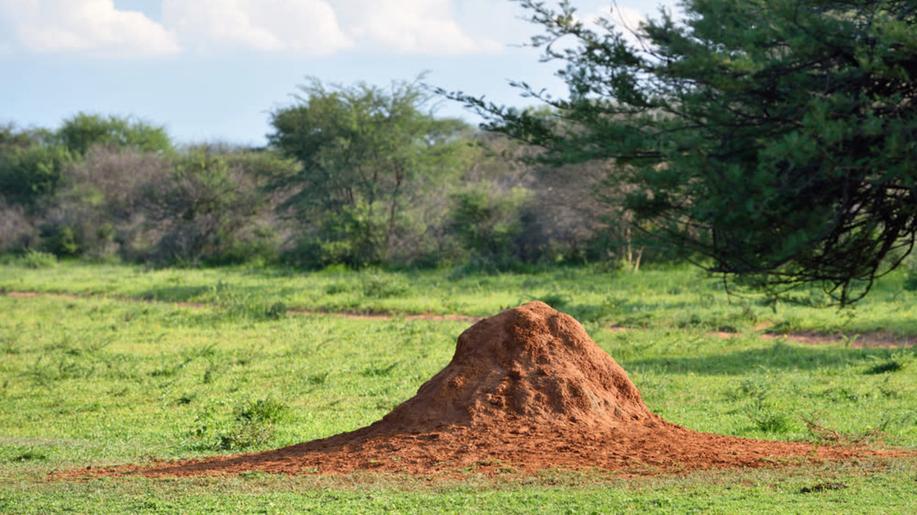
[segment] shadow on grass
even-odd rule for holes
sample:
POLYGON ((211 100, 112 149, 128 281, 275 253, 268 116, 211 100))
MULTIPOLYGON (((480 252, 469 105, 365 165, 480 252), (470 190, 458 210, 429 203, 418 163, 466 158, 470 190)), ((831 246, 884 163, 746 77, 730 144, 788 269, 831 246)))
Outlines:
POLYGON ((743 375, 755 369, 813 370, 823 368, 839 368, 851 366, 864 366, 882 360, 887 360, 897 351, 893 349, 859 349, 797 346, 779 342, 770 347, 751 349, 722 354, 680 357, 663 357, 648 359, 628 360, 623 364, 625 368, 650 370, 668 373, 692 373, 712 375, 743 375))
POLYGON ((149 289, 140 294, 139 297, 144 300, 170 302, 178 302, 189 301, 211 289, 209 286, 197 285, 190 285, 186 286, 157 286, 149 289))

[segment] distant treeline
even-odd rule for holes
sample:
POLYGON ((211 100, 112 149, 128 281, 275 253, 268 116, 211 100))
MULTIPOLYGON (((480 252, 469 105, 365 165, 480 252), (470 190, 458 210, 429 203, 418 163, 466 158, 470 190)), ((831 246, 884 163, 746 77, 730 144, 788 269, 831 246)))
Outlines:
POLYGON ((327 87, 316 81, 300 88, 297 101, 270 114, 272 128, 266 148, 246 148, 217 144, 176 146, 163 128, 132 118, 78 113, 55 130, 0 126, 0 253, 47 252, 58 256, 171 265, 279 263, 309 268, 331 265, 410 267, 451 266, 503 269, 543 263, 623 262, 638 267, 643 248, 630 235, 618 191, 604 182, 609 164, 547 169, 530 163, 535 151, 497 135, 479 131, 459 120, 434 116, 426 90, 415 83, 397 83, 387 90, 363 84, 347 87, 327 87))

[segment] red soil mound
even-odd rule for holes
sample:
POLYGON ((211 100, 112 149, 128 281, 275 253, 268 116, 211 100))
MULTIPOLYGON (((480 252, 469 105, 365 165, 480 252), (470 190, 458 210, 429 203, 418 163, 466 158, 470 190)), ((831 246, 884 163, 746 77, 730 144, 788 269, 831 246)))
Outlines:
POLYGON ((866 454, 895 454, 861 449, 815 447, 807 444, 760 441, 699 433, 671 424, 650 412, 624 370, 591 340, 578 321, 537 301, 476 323, 461 335, 452 362, 420 388, 417 394, 376 423, 356 431, 268 452, 101 471, 112 474, 137 473, 150 476, 231 473, 254 470, 285 473, 340 472, 369 469, 417 473, 448 472, 472 469, 480 471, 508 468, 529 471, 551 467, 608 469, 628 473, 652 473, 732 466, 756 467, 781 461, 835 459, 866 454))

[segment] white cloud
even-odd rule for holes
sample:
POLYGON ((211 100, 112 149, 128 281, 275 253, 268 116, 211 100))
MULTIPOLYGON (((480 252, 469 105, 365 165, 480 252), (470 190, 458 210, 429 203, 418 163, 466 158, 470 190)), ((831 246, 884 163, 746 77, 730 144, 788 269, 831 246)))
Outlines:
POLYGON ((141 13, 117 10, 112 0, 0 0, 0 29, 9 34, 10 42, 29 50, 42 53, 63 52, 77 52, 102 56, 157 56, 173 54, 181 50, 173 35, 162 26, 141 13))
MULTIPOLYGON (((0 0, 0 48, 41 53, 72 53, 109 57, 133 57, 170 55, 186 51, 206 54, 244 49, 305 55, 328 55, 347 48, 368 52, 393 52, 405 54, 449 55, 498 52, 506 45, 500 23, 492 20, 496 12, 507 14, 490 3, 499 0, 161 0, 161 22, 155 21, 143 13, 115 8, 115 0, 0 0)), ((505 20, 511 24, 519 20, 505 20)))
MULTIPOLYGON (((460 54, 498 51, 502 46, 491 38, 470 36, 456 21, 453 10, 453 0, 334 0, 334 6, 344 22, 348 33, 363 46, 378 49, 393 50, 405 53, 434 54, 460 54)), ((482 12, 480 16, 487 16, 488 12, 482 12)))
POLYGON ((313 55, 329 54, 352 45, 352 41, 340 28, 335 12, 325 0, 163 0, 163 22, 177 34, 181 42, 192 49, 200 51, 212 51, 223 48, 247 48, 265 51, 282 51, 313 55))

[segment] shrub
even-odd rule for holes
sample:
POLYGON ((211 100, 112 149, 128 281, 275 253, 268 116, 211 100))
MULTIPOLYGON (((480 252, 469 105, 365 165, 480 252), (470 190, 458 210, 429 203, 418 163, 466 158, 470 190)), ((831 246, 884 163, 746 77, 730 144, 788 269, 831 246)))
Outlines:
POLYGON ((223 308, 227 316, 253 320, 277 320, 284 317, 289 309, 284 302, 272 302, 260 296, 235 288, 221 281, 211 288, 211 293, 214 303, 223 308))
POLYGON ((233 425, 226 431, 217 436, 216 449, 221 450, 234 451, 247 449, 265 444, 274 436, 274 429, 272 426, 249 422, 244 422, 233 425))
POLYGON ((55 255, 48 253, 30 250, 15 260, 17 265, 34 269, 51 268, 57 265, 57 259, 55 255))
POLYGON ((4 253, 14 251, 18 251, 28 248, 38 240, 38 233, 32 221, 26 214, 22 207, 16 206, 8 205, 0 201, 0 253, 4 253))
POLYGON ((72 226, 66 225, 61 226, 51 225, 46 225, 42 231, 42 246, 50 252, 58 256, 75 256, 81 253, 83 249, 78 241, 76 232, 72 226))
POLYGON ((178 158, 174 168, 164 185, 148 184, 146 198, 150 222, 159 236, 152 247, 150 258, 164 264, 225 264, 244 261, 255 257, 270 258, 275 254, 274 232, 270 230, 258 230, 258 217, 271 207, 264 203, 257 182, 244 171, 233 167, 224 155, 215 152, 208 148, 195 148, 178 158))
POLYGON ((160 156, 131 149, 115 149, 94 146, 81 161, 67 166, 63 172, 60 187, 53 199, 53 205, 43 213, 41 226, 44 248, 58 255, 76 255, 106 259, 115 256, 129 260, 145 253, 148 245, 143 242, 157 238, 150 231, 145 203, 148 185, 164 185, 169 175, 170 160, 160 156))
POLYGON ((62 171, 70 159, 70 155, 65 148, 50 143, 36 142, 26 146, 10 146, 0 145, 0 197, 4 197, 9 202, 34 209, 40 200, 54 194, 60 181, 62 171))
POLYGON ((282 402, 270 398, 244 402, 238 406, 235 411, 235 421, 240 422, 269 423, 274 423, 282 420, 289 413, 289 406, 282 402))
POLYGON ((754 427, 759 430, 766 433, 783 433, 788 431, 790 427, 790 422, 789 417, 775 409, 766 399, 768 389, 766 389, 754 392, 752 402, 748 407, 746 412, 754 427))
POLYGON ((521 233, 520 210, 526 198, 526 192, 521 189, 515 189, 504 195, 497 195, 483 188, 479 188, 453 194, 448 224, 448 228, 461 244, 467 256, 498 267, 504 267, 519 257, 513 254, 513 242, 521 233))
POLYGON ((387 298, 402 295, 408 291, 408 285, 397 278, 376 273, 373 273, 364 277, 362 281, 362 289, 365 296, 371 298, 387 298))
POLYGON ((754 410, 748 413, 755 427, 762 432, 771 433, 786 433, 789 429, 789 418, 785 415, 776 411, 768 407, 754 410))
POLYGON ((274 424, 283 420, 289 412, 289 407, 284 403, 269 398, 243 402, 235 406, 230 419, 215 416, 213 408, 206 409, 198 415, 194 426, 188 433, 192 441, 192 448, 204 450, 239 451, 263 445, 269 442, 275 432, 274 424))

